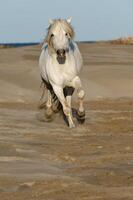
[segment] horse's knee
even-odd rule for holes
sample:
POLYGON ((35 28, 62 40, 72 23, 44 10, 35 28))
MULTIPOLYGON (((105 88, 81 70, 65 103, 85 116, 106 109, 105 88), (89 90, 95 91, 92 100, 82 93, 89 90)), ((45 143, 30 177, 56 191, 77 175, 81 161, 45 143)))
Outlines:
POLYGON ((80 89, 78 93, 78 97, 79 99, 83 99, 85 95, 85 93, 83 89, 80 89))
POLYGON ((67 99, 64 103, 63 107, 63 111, 66 116, 70 116, 71 114, 71 108, 67 101, 67 99))
POLYGON ((81 87, 81 81, 79 77, 77 76, 73 79, 72 83, 73 87, 77 89, 81 87))

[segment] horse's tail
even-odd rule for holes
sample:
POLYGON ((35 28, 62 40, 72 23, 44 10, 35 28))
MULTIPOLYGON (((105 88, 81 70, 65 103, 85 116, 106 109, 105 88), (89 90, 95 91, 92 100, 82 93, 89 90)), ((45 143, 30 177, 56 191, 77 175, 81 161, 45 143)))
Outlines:
MULTIPOLYGON (((62 108, 62 106, 59 100, 58 99, 58 98, 53 89, 52 85, 42 78, 41 88, 42 86, 43 88, 43 92, 41 97, 41 101, 43 99, 45 92, 46 89, 49 90, 52 96, 52 108, 54 112, 59 112, 62 108)), ((39 105, 39 109, 42 109, 46 107, 46 101, 45 101, 39 105)))

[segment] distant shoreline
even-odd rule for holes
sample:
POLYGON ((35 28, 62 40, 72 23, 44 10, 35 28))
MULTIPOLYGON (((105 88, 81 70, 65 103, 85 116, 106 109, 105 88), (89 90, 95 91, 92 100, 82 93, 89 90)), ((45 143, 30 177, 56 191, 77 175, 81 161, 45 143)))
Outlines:
POLYGON ((26 42, 20 43, 22 42, 18 43, 0 43, 0 47, 18 47, 31 46, 41 44, 38 42, 26 42))
MULTIPOLYGON (((128 37, 126 38, 122 38, 111 40, 107 40, 91 41, 76 41, 77 43, 92 44, 99 43, 116 44, 131 45, 133 45, 133 37, 128 37)), ((0 49, 3 48, 8 48, 17 47, 15 48, 19 47, 32 46, 41 44, 41 42, 21 42, 13 43, 15 42, 6 43, 2 42, 4 43, 0 43, 0 49)))
MULTIPOLYGON (((14 47, 18 47, 31 46, 42 44, 39 42, 21 42, 23 43, 19 42, 21 43, 0 43, 0 48, 5 48, 14 47)), ((96 41, 75 41, 78 43, 96 43, 96 41)))

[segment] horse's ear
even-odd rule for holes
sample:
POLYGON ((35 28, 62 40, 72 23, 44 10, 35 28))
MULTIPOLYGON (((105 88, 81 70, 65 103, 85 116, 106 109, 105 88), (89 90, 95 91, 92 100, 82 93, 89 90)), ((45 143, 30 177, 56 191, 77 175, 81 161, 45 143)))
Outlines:
POLYGON ((67 21, 70 25, 72 18, 73 17, 69 17, 67 20, 67 21))
POLYGON ((52 25, 54 22, 54 20, 50 19, 49 20, 49 25, 52 25))

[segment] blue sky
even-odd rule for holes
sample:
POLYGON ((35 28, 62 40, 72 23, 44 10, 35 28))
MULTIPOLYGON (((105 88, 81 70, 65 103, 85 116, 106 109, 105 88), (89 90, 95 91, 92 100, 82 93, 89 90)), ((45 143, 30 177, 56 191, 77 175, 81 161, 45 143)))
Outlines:
POLYGON ((0 42, 31 42, 42 41, 45 34, 48 23, 48 18, 66 18, 72 15, 72 23, 76 33, 76 40, 104 40, 109 39, 118 38, 122 36, 128 36, 133 35, 133 0, 0 0, 0 42))

